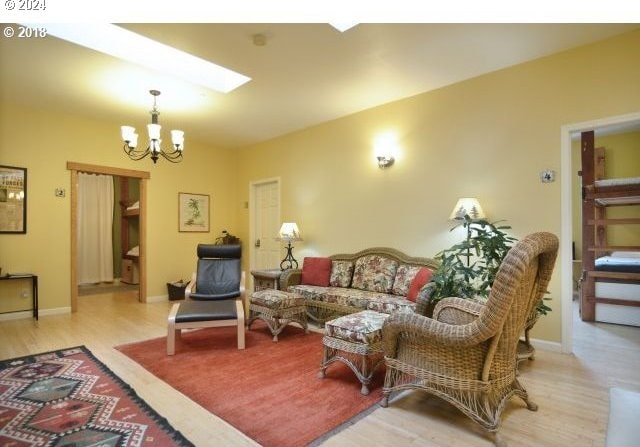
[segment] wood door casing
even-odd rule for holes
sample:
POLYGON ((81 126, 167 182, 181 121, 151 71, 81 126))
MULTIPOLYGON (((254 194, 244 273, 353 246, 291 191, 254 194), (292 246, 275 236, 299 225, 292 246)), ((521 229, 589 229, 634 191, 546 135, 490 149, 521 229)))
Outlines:
POLYGON ((150 177, 150 172, 72 162, 67 162, 67 169, 71 171, 70 198, 71 196, 70 226, 71 230, 70 251, 70 304, 72 312, 77 312, 77 300, 78 296, 77 281, 77 186, 78 172, 101 174, 124 177, 139 178, 140 185, 139 245, 140 249, 139 264, 139 302, 147 302, 147 279, 146 256, 146 223, 147 181, 150 177))

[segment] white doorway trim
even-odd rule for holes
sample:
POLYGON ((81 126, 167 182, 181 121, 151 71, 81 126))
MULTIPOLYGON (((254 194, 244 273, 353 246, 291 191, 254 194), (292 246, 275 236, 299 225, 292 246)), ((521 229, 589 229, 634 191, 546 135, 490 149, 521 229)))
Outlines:
POLYGON ((279 220, 281 221, 281 177, 274 177, 250 182, 249 209, 249 217, 250 253, 250 261, 249 265, 251 270, 255 270, 256 250, 255 244, 256 236, 255 213, 257 212, 256 195, 256 190, 259 186, 270 183, 276 183, 278 187, 278 212, 279 220))
POLYGON ((569 124, 561 126, 561 232, 560 263, 562 267, 561 286, 561 308, 562 312, 561 327, 561 349, 563 353, 571 353, 573 344, 573 323, 572 319, 573 309, 573 301, 572 260, 572 174, 571 133, 620 126, 640 122, 640 112, 628 114, 610 117, 584 122, 569 124))

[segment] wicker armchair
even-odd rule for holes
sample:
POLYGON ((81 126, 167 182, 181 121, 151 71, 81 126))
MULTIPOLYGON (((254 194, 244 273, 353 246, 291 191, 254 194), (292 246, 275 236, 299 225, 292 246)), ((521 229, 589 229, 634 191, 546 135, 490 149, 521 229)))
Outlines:
POLYGON ((495 445, 505 445, 498 433, 501 413, 509 398, 516 395, 523 399, 531 411, 537 410, 537 405, 529 400, 527 392, 517 379, 517 352, 518 340, 536 304, 545 292, 553 270, 558 248, 558 238, 551 233, 534 233, 519 241, 508 253, 501 266, 486 304, 455 298, 445 298, 435 307, 433 319, 411 313, 395 313, 388 318, 383 327, 383 346, 385 357, 386 373, 381 406, 387 407, 390 393, 397 390, 418 389, 431 393, 451 403, 486 430, 495 434, 495 445))

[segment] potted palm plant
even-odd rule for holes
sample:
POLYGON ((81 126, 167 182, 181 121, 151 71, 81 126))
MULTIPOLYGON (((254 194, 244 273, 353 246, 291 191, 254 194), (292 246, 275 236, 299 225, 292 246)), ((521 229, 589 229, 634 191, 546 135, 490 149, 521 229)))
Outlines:
MULTIPOLYGON (((464 215, 462 221, 451 229, 451 231, 461 226, 466 230, 467 238, 435 255, 442 265, 434 272, 429 289, 429 301, 432 306, 442 298, 452 296, 481 300, 485 300, 488 296, 500 266, 504 258, 517 239, 507 234, 504 230, 509 230, 510 226, 500 224, 501 221, 492 223, 484 219, 473 219, 468 215, 464 215)), ((551 309, 541 300, 537 306, 537 315, 546 315, 551 309)))

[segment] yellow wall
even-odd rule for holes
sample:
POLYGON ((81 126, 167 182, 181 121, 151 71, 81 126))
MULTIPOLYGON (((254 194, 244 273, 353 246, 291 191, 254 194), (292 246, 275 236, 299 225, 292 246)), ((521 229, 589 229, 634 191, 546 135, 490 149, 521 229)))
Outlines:
MULTIPOLYGON (((448 217, 458 197, 474 195, 479 198, 490 219, 506 219, 517 238, 540 229, 560 233, 560 182, 541 184, 538 173, 548 167, 560 173, 560 129, 562 125, 638 111, 640 102, 640 31, 503 70, 323 124, 233 152, 213 149, 188 140, 183 164, 129 162, 121 151, 117 124, 23 108, 16 104, 0 104, 0 163, 29 168, 28 234, 24 235, 0 235, 0 262, 5 270, 34 271, 41 275, 42 308, 69 306, 69 198, 57 199, 52 193, 56 186, 70 187, 67 160, 150 171, 148 244, 149 266, 149 296, 166 294, 165 282, 187 275, 193 268, 196 242, 213 241, 223 228, 242 238, 245 248, 244 266, 249 266, 249 211, 241 205, 249 200, 249 182, 279 176, 282 181, 282 220, 296 220, 306 239, 296 246, 296 257, 354 251, 375 245, 392 246, 412 255, 430 256, 462 238, 461 233, 450 233, 448 217), (212 232, 205 235, 177 233, 177 195, 179 191, 212 194, 212 232), (401 152, 394 166, 382 172, 375 165, 372 143, 378 132, 396 131, 401 152)), ((560 340, 560 265, 550 286, 553 312, 536 325, 533 336, 554 341, 560 340)))
MULTIPOLYGON (((538 173, 548 167, 560 173, 560 129, 562 125, 637 111, 640 107, 640 31, 507 69, 362 112, 243 149, 240 153, 240 173, 237 184, 240 202, 249 201, 249 182, 279 176, 282 181, 282 220, 296 220, 306 240, 296 245, 297 259, 309 254, 328 255, 339 252, 350 252, 377 245, 394 247, 413 255, 431 256, 463 236, 448 232, 451 224, 447 219, 457 199, 463 196, 477 196, 491 220, 506 219, 517 238, 541 229, 560 234, 560 182, 541 184, 538 173), (377 169, 373 155, 372 142, 377 133, 393 130, 398 136, 400 155, 394 166, 384 171, 377 169)), ((534 336, 559 342, 561 333, 560 272, 563 267, 558 265, 550 287, 552 312, 534 327, 534 336)), ((240 238, 249 241, 248 210, 239 209, 240 238)))
MULTIPOLYGON (((595 147, 605 147, 605 178, 613 178, 636 177, 640 176, 640 131, 610 135, 595 135, 595 147)), ((581 167, 580 140, 572 141, 573 204, 573 239, 576 244, 576 259, 582 259, 582 230, 581 207, 581 179, 577 174, 581 167)), ((607 240, 610 245, 640 245, 640 226, 636 225, 607 226, 607 240)), ((607 209, 607 216, 611 218, 636 217, 640 216, 640 206, 627 206, 623 207, 612 207, 607 209)))
POLYGON ((24 167, 28 168, 27 233, 23 235, 0 235, 0 265, 4 271, 34 272, 40 276, 39 289, 40 306, 42 310, 69 307, 70 293, 70 172, 66 168, 67 161, 71 161, 130 169, 149 171, 152 177, 148 182, 148 226, 147 230, 148 280, 148 296, 167 295, 166 282, 190 276, 196 265, 195 246, 200 242, 213 242, 223 228, 233 232, 237 224, 235 178, 237 156, 234 152, 209 147, 189 139, 187 131, 184 162, 173 165, 161 159, 155 167, 150 159, 136 162, 130 161, 122 151, 119 130, 120 123, 92 120, 84 117, 25 108, 19 105, 3 102, 0 106, 0 164, 24 167), (178 192, 210 194, 211 200, 211 233, 178 233, 178 192), (53 191, 57 187, 66 188, 66 198, 56 198, 53 191))

